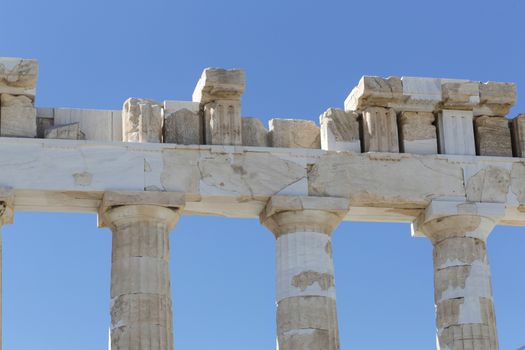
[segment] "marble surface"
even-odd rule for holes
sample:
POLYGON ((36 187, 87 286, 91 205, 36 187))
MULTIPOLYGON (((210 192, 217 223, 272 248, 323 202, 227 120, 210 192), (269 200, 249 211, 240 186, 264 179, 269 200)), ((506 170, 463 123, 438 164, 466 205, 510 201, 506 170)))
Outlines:
POLYGON ((473 199, 506 204, 506 214, 500 219, 501 224, 525 225, 525 164, 521 158, 442 155, 419 155, 388 153, 359 154, 347 152, 334 152, 317 149, 298 149, 228 146, 186 146, 180 145, 43 139, 0 138, 0 183, 16 193, 16 210, 97 212, 104 191, 175 192, 184 194, 186 202, 184 211, 190 214, 219 215, 231 217, 258 217, 270 197, 276 195, 336 197, 349 199, 352 204, 345 220, 367 221, 411 222, 428 204, 432 198, 447 198, 457 200, 473 199))

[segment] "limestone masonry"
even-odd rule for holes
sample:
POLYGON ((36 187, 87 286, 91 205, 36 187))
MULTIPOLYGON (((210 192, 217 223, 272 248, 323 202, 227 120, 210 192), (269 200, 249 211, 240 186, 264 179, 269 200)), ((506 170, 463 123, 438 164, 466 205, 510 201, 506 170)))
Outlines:
POLYGON ((343 108, 328 108, 320 116, 320 127, 310 120, 275 118, 266 126, 256 117, 242 117, 241 100, 246 84, 244 70, 206 68, 194 88, 192 101, 158 101, 136 96, 123 101, 123 109, 105 110, 35 107, 38 66, 36 59, 0 58, 0 217, 1 224, 12 224, 14 210, 78 212, 98 212, 99 226, 112 229, 111 304, 110 342, 112 350, 173 350, 173 323, 169 261, 169 233, 176 225, 181 215, 217 215, 242 218, 257 218, 276 238, 276 265, 277 343, 279 350, 338 350, 339 340, 331 235, 341 221, 411 222, 414 236, 427 237, 433 243, 437 348, 443 350, 498 350, 498 339, 486 240, 496 225, 525 226, 525 114, 509 119, 508 113, 517 100, 515 84, 434 78, 364 76, 348 95, 343 108))

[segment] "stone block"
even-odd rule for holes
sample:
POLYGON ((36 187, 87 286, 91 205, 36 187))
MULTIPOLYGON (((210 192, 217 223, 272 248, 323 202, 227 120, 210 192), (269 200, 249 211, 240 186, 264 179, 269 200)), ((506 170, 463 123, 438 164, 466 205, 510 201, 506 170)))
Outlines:
POLYGON ((435 118, 434 114, 430 112, 401 112, 399 120, 399 131, 401 151, 405 153, 420 154, 437 154, 437 140, 436 127, 433 125, 435 118))
POLYGON ((438 138, 439 154, 461 155, 476 155, 473 122, 473 111, 449 110, 445 109, 438 113, 438 138))
POLYGON ((268 147, 268 130, 264 127, 262 123, 259 119, 252 117, 242 117, 242 144, 245 146, 268 147))
POLYGON ((15 96, 7 94, 2 94, 0 97, 0 136, 21 137, 27 137, 32 138, 36 137, 37 128, 36 125, 36 110, 33 106, 32 100, 26 96, 15 96))
POLYGON ((368 107, 363 112, 362 122, 363 126, 363 152, 386 152, 399 153, 399 146, 397 124, 396 114, 394 110, 389 108, 375 107, 368 107))
POLYGON ((512 120, 513 142, 514 154, 516 157, 520 157, 525 158, 525 115, 521 114, 512 120))
POLYGON ((59 139, 80 140, 85 140, 85 135, 80 129, 80 123, 70 123, 72 124, 61 125, 55 126, 47 129, 44 134, 45 138, 52 139, 59 139))
POLYGON ((79 123, 80 128, 84 134, 86 140, 109 142, 114 141, 122 142, 122 110, 101 110, 87 109, 65 108, 37 108, 37 117, 48 118, 54 118, 54 125, 63 125, 75 123, 79 123))
POLYGON ((164 143, 171 143, 189 145, 197 145, 202 144, 202 119, 199 110, 195 111, 183 108, 165 115, 164 120, 164 143))
POLYGON ((321 145, 320 142, 320 131, 314 122, 306 120, 286 119, 272 119, 269 123, 269 142, 271 147, 296 148, 304 148, 319 149, 321 145))
POLYGON ((228 70, 220 68, 206 68, 203 72, 197 84, 193 93, 192 100, 199 103, 204 104, 218 100, 240 100, 245 88, 245 71, 238 69, 234 69, 228 70))
POLYGON ((441 79, 437 78, 413 77, 402 77, 403 94, 408 100, 410 102, 414 104, 428 105, 431 111, 435 108, 433 107, 442 101, 442 94, 441 79))
POLYGON ((207 103, 204 107, 204 125, 205 143, 215 145, 242 145, 240 106, 240 101, 236 100, 217 100, 213 102, 207 103))
POLYGON ((442 83, 442 106, 446 109, 465 109, 472 110, 475 106, 479 104, 480 100, 479 82, 465 81, 454 81, 446 82, 446 81, 442 83))
POLYGON ((340 109, 330 108, 320 116, 320 129, 321 147, 323 150, 344 151, 350 151, 360 153, 361 151, 358 116, 357 112, 346 112, 340 109))
POLYGON ((130 98, 124 103, 122 117, 123 141, 126 142, 141 142, 158 143, 162 142, 162 134, 163 122, 162 107, 160 103, 148 99, 130 98))
POLYGON ((0 94, 23 95, 30 97, 34 100, 36 89, 36 85, 38 74, 38 61, 33 59, 29 59, 5 57, 0 57, 0 94))
POLYGON ((363 76, 359 82, 358 86, 354 88, 346 99, 344 105, 345 111, 355 111, 364 109, 371 106, 381 106, 388 107, 392 104, 401 102, 403 99, 403 88, 401 78, 395 77, 384 78, 375 76, 363 76))
POLYGON ((434 112, 443 107, 443 104, 449 104, 449 109, 472 109, 472 105, 479 103, 479 90, 478 82, 472 82, 467 80, 417 77, 402 77, 403 93, 405 99, 402 103, 389 106, 394 108, 399 112, 405 111, 434 112))
POLYGON ((481 83, 479 87, 480 91, 480 106, 474 109, 474 113, 477 117, 479 115, 496 116, 506 116, 516 101, 516 85, 513 83, 491 82, 487 82, 485 83, 481 83))
POLYGON ((493 156, 512 157, 512 149, 511 134, 508 120, 504 117, 499 117, 481 116, 475 118, 475 128, 476 150, 478 155, 485 156, 493 156))
POLYGON ((483 83, 476 81, 457 79, 412 77, 391 78, 369 77, 363 77, 357 86, 352 91, 345 101, 345 111, 361 111, 368 107, 382 107, 395 109, 398 113, 404 111, 431 112, 437 112, 442 109, 455 110, 473 110, 475 116, 485 115, 490 116, 505 116, 516 101, 516 88, 514 83, 489 82, 483 83))

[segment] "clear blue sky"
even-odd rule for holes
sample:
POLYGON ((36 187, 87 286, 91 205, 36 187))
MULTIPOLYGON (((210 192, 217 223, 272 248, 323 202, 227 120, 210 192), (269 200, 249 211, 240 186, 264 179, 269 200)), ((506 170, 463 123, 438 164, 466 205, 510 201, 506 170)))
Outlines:
MULTIPOLYGON (((0 56, 34 57, 40 60, 37 106, 120 109, 127 97, 189 100, 203 67, 243 67, 247 72, 247 87, 243 100, 243 115, 262 118, 285 117, 318 120, 319 114, 329 107, 341 107, 346 96, 362 75, 417 75, 517 82, 519 88, 525 89, 525 28, 523 20, 525 4, 522 0, 456 1, 284 1, 98 0, 1 0, 0 21, 0 56)), ((15 215, 15 224, 3 228, 3 344, 5 350, 83 350, 106 349, 109 323, 110 231, 96 228, 96 215, 25 213, 15 215)), ((218 350, 266 350, 275 348, 274 260, 274 237, 255 220, 197 217, 183 217, 171 236, 171 266, 174 301, 175 349, 218 350)), ((425 239, 411 238, 408 224, 343 223, 334 234, 334 253, 342 349, 386 349, 415 350, 435 348, 432 261, 431 244, 425 239)), ((498 227, 488 240, 501 350, 513 350, 525 344, 525 228, 498 227)), ((510 115, 525 110, 525 96, 521 97, 510 115)))

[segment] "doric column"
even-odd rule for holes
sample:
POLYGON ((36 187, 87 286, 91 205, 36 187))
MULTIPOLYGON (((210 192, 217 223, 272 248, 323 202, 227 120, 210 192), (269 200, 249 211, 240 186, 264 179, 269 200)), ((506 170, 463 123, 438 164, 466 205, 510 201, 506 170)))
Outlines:
POLYGON ((2 240, 1 227, 5 224, 9 224, 13 223, 14 207, 14 198, 13 193, 9 190, 0 189, 0 350, 2 349, 2 240))
POLYGON ((277 320, 277 341, 279 350, 339 350, 339 344, 333 262, 332 255, 331 234, 348 210, 349 204, 346 199, 336 198, 296 197, 276 197, 271 198, 260 217, 262 223, 273 232, 276 238, 276 252, 277 320))
POLYGON ((495 314, 493 303, 490 269, 487 254, 486 244, 488 236, 496 224, 497 218, 503 214, 504 206, 499 204, 485 203, 468 203, 433 201, 423 214, 416 221, 413 227, 415 232, 425 235, 432 241, 433 247, 436 315, 437 331, 437 349, 453 349, 498 350, 498 345, 495 314))
POLYGON ((172 308, 169 268, 169 232, 178 222, 180 211, 177 206, 178 199, 174 200, 170 199, 171 194, 145 195, 133 195, 105 193, 100 216, 105 226, 111 227, 113 235, 112 244, 111 293, 111 350, 173 350, 172 308))

